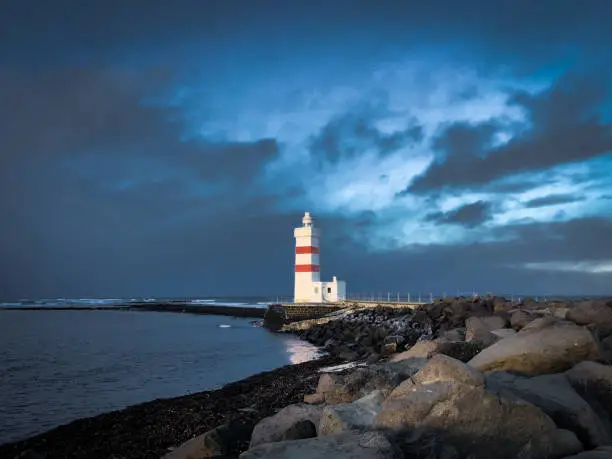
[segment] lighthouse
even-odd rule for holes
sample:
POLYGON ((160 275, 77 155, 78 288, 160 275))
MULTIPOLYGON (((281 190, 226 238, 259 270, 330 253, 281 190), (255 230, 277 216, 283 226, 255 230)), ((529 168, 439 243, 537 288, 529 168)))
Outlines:
POLYGON ((320 282, 319 242, 320 238, 320 230, 315 227, 312 216, 306 211, 302 219, 302 226, 294 229, 294 236, 296 241, 295 260, 295 278, 294 303, 316 303, 337 302, 346 298, 346 285, 345 281, 340 281, 334 276, 332 282, 320 282))

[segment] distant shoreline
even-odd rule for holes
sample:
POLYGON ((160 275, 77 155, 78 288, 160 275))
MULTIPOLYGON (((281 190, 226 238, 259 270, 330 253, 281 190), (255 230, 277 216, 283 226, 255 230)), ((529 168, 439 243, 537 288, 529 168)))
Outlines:
POLYGON ((181 313, 238 317, 263 319, 267 308, 266 307, 242 306, 206 305, 196 305, 184 303, 140 303, 136 304, 111 306, 12 306, 0 308, 0 311, 86 311, 90 310, 121 311, 140 311, 163 312, 181 313))

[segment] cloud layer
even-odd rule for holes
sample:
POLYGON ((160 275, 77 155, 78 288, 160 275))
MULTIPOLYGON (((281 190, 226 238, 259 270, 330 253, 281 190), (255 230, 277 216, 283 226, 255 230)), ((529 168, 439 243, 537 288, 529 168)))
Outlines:
POLYGON ((503 293, 609 294, 612 271, 612 122, 611 65, 607 50, 612 34, 600 21, 611 14, 609 2, 515 2, 510 9, 482 1, 452 2, 338 2, 294 8, 269 0, 253 8, 243 2, 179 2, 170 10, 165 2, 75 2, 66 0, 53 7, 30 8, 23 2, 11 2, 0 21, 0 121, 0 298, 71 296, 129 296, 289 295, 292 291, 293 229, 306 209, 317 216, 324 232, 322 259, 324 277, 335 275, 348 280, 350 292, 467 292, 473 289, 503 293))

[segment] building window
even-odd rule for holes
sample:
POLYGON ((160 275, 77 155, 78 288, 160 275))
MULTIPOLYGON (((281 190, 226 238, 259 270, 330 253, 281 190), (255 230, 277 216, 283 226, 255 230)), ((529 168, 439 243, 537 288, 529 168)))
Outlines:
POLYGON ((318 287, 314 287, 314 292, 317 293, 318 293, 318 287))
POLYGON ((331 293, 332 290, 330 286, 329 288, 328 286, 327 291, 328 294, 331 293))

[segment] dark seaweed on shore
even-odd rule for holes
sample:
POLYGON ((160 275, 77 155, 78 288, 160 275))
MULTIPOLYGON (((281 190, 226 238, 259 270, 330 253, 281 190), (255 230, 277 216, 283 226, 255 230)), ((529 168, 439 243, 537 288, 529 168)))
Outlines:
MULTIPOLYGON (((271 371, 260 373, 240 381, 229 384, 218 390, 197 393, 169 399, 160 399, 89 418, 81 419, 28 439, 0 446, 0 459, 12 459, 22 451, 30 449, 47 455, 47 459, 71 458, 139 459, 161 458, 170 447, 177 446, 195 436, 206 432, 226 422, 234 421, 254 423, 288 405, 301 402, 304 396, 315 391, 319 376, 317 370, 322 367, 339 363, 337 358, 329 356, 316 360, 294 365, 288 365, 271 371)), ((244 450, 248 448, 246 444, 238 448, 244 450)))

